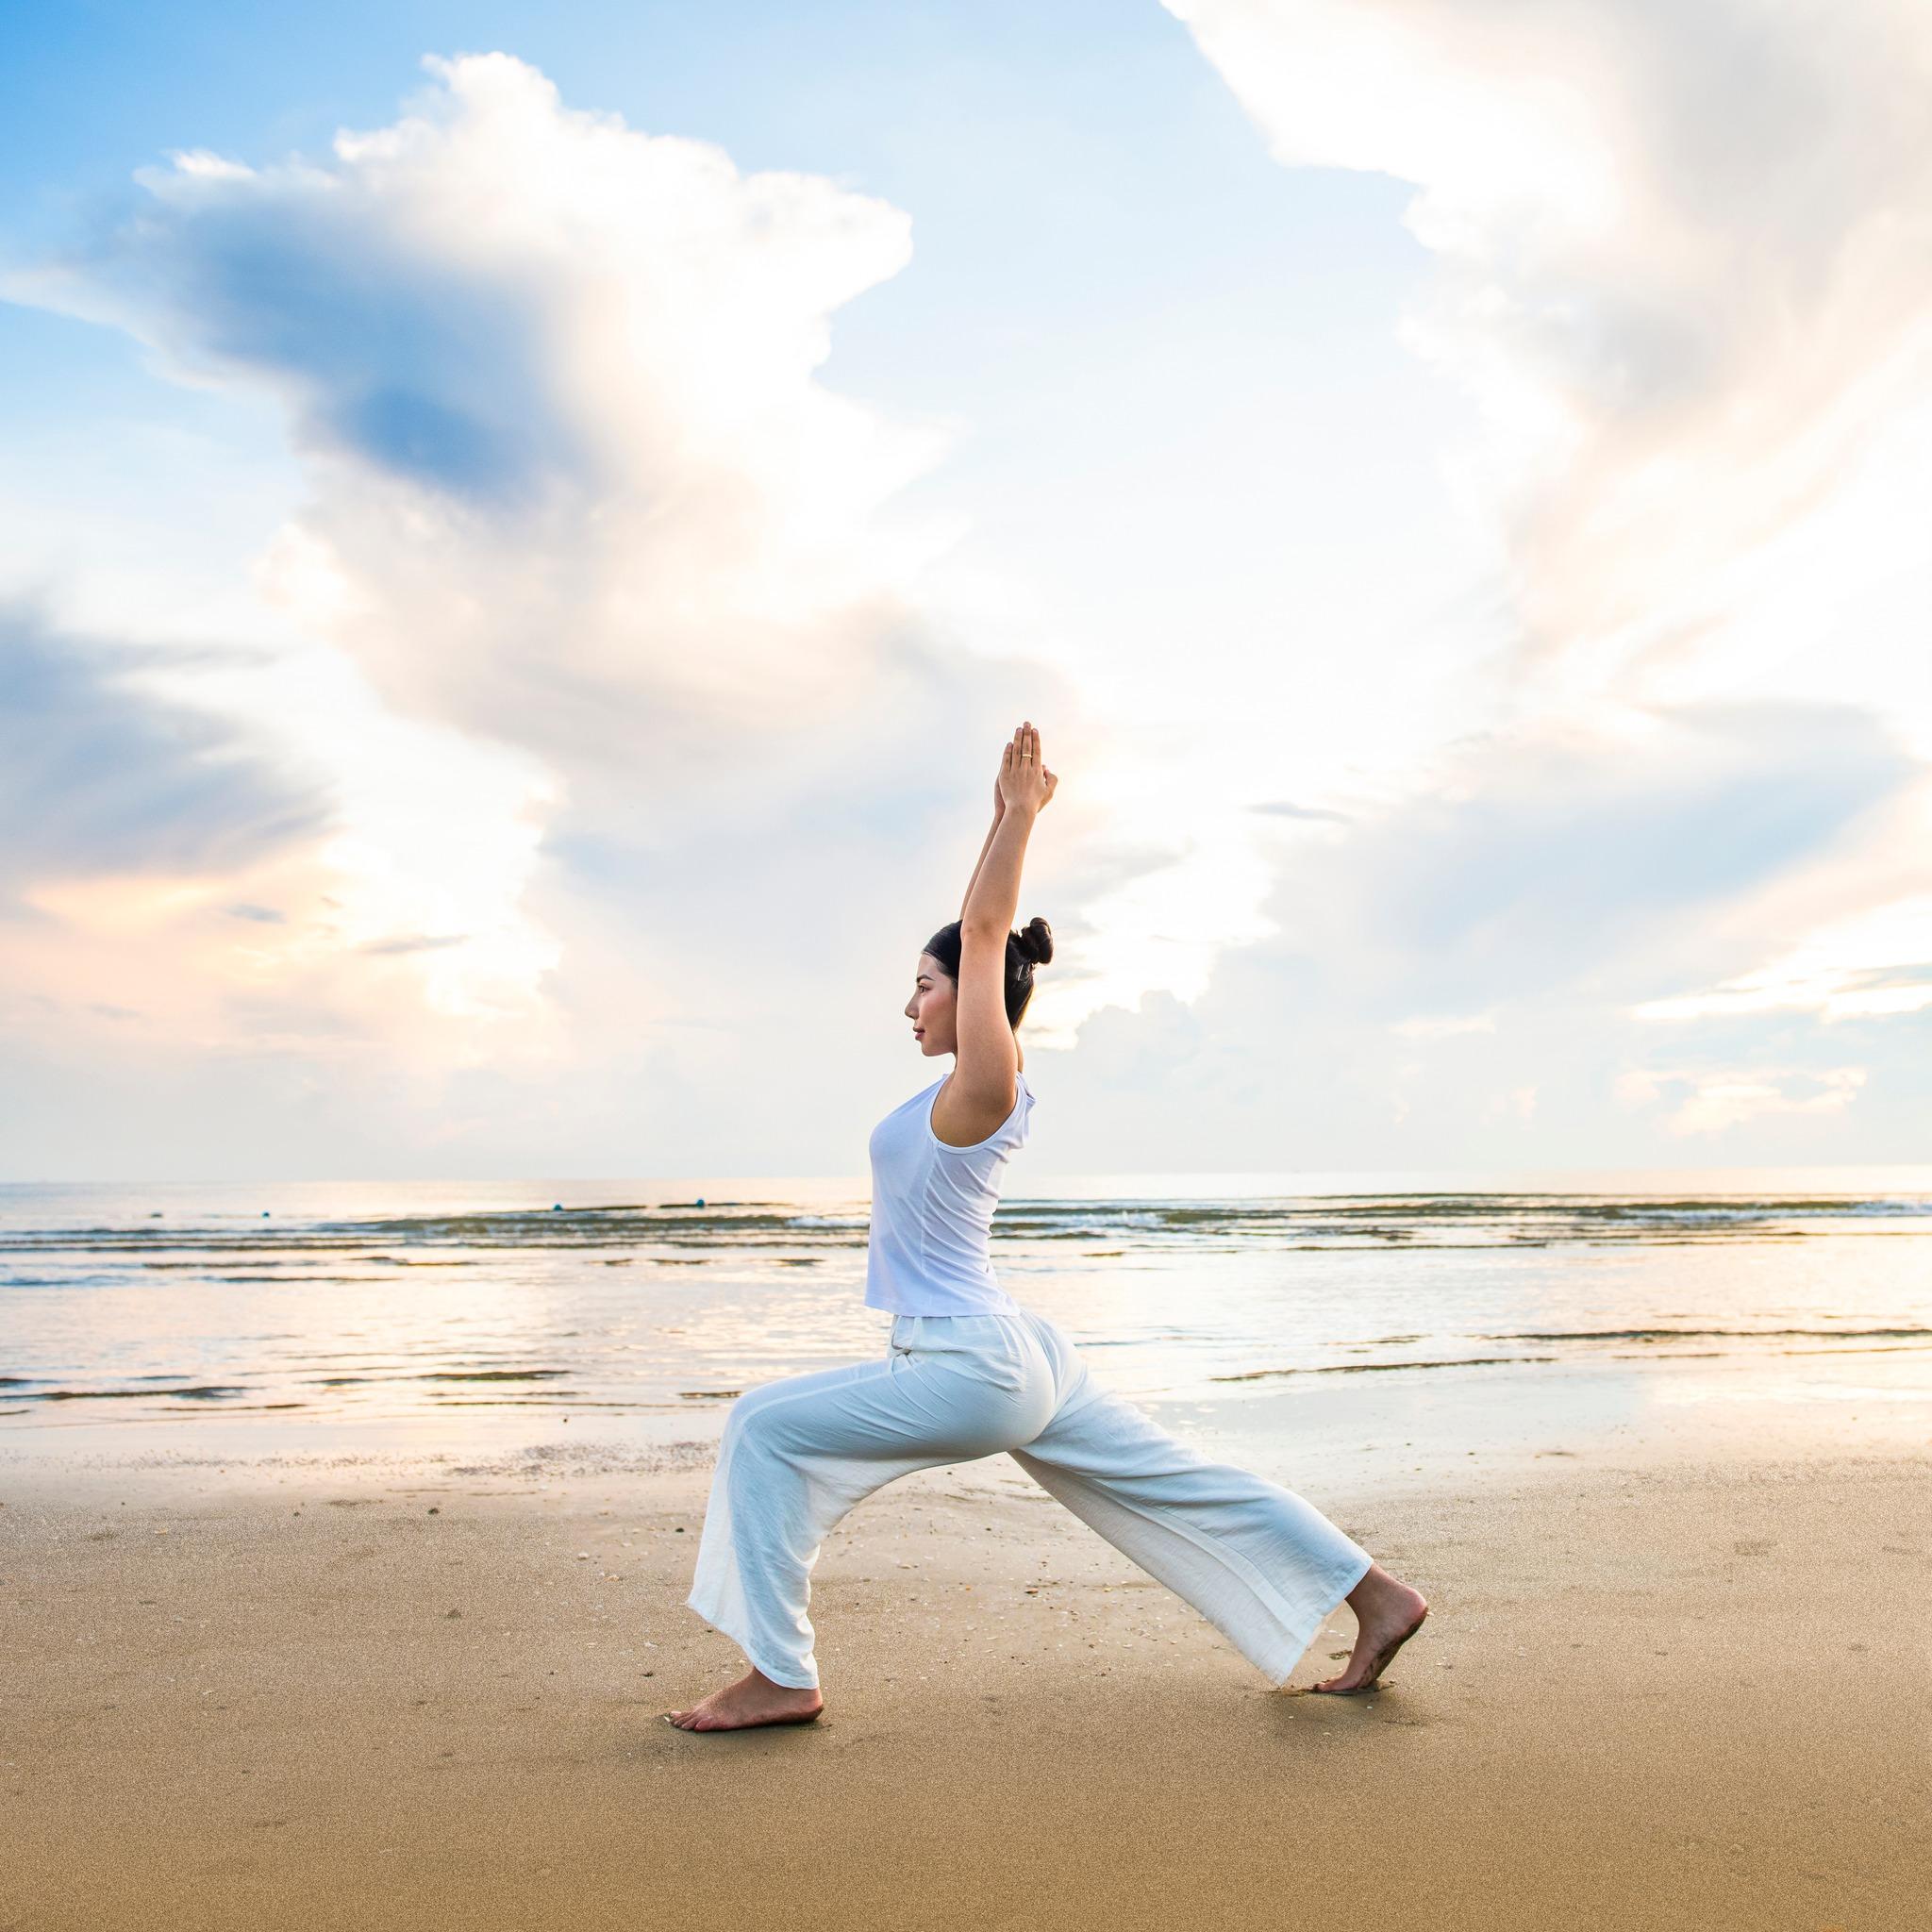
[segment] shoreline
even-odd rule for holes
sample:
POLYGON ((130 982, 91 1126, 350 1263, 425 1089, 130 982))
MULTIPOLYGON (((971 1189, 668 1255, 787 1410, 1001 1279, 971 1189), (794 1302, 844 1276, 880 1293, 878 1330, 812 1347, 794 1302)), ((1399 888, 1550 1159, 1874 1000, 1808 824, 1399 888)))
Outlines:
MULTIPOLYGON (((1317 1491, 1441 1477, 1466 1461, 1527 1480, 1545 1463, 1637 1468, 1749 1457, 1909 1454, 1932 1448, 1924 1352, 1822 1357, 1800 1374, 1788 1365, 1646 1357, 1627 1366, 1608 1361, 1501 1368, 1461 1366, 1431 1374, 1257 1376, 1225 1391, 1127 1395, 1164 1426, 1214 1458, 1240 1462, 1291 1487, 1317 1491)), ((237 1483, 274 1472, 280 1480, 484 1478, 525 1485, 709 1470, 730 1402, 721 1399, 613 1414, 574 1404, 558 1411, 479 1407, 462 1412, 258 1416, 216 1409, 162 1417, 41 1414, 0 1426, 0 1488, 130 1472, 207 1471, 237 1483)))
POLYGON ((813 1591, 828 1710, 816 1726, 697 1738, 658 1721, 742 1668, 734 1647, 683 1606, 709 1470, 592 1471, 529 1481, 425 1468, 0 1466, 0 1589, 10 1654, 1 1816, 14 1927, 602 1925, 1007 1925, 1047 1910, 1073 1926, 1275 1926, 1361 1912, 1416 1929, 1907 1924, 1932 1879, 1932 1709, 1922 1632, 1932 1557, 1926 1449, 1781 1455, 1641 1440, 1583 1459, 1357 1471, 1297 1488, 1431 1600, 1430 1621, 1368 1697, 1303 1696, 1353 1633, 1342 1606, 1278 1693, 1205 1623, 1037 1491, 1005 1457, 922 1473, 870 1498, 827 1541, 813 1591))

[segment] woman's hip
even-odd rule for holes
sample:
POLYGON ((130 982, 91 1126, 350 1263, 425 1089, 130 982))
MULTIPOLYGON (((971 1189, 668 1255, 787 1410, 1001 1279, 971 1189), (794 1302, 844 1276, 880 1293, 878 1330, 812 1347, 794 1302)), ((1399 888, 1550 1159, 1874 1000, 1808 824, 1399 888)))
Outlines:
POLYGON ((807 1464, 823 1459, 860 1461, 908 1458, 916 1463, 970 1457, 1023 1445, 1044 1428, 1055 1408, 1054 1381, 1045 1364, 1002 1350, 938 1349, 896 1350, 853 1368, 787 1378, 745 1392, 726 1418, 722 1457, 807 1464))
POLYGON ((933 1459, 965 1458, 1025 1446, 1088 1388, 1086 1370, 1065 1337, 1045 1318, 1016 1307, 1011 1313, 895 1317, 885 1355, 862 1363, 780 1379, 747 1391, 733 1405, 725 1423, 725 1441, 732 1453, 769 1453, 794 1459, 823 1456, 858 1459, 927 1455, 933 1459))
POLYGON ((888 1341, 888 1357, 915 1362, 929 1361, 1008 1387, 1023 1388, 1049 1401, 1048 1417, 1084 1386, 1087 1372, 1071 1341, 1046 1316, 1014 1306, 1011 1309, 953 1316, 895 1316, 888 1341))

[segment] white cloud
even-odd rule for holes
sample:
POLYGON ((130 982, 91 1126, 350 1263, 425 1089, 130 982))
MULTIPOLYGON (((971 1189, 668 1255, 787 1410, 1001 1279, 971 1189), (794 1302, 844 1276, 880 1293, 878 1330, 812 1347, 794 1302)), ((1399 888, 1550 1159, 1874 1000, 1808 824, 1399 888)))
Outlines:
MULTIPOLYGON (((1013 625, 1075 676, 984 656, 921 598, 951 529, 912 521, 899 493, 946 450, 947 425, 890 420, 820 380, 838 310, 904 269, 909 215, 816 175, 741 173, 718 147, 565 108, 541 74, 503 54, 442 61, 393 125, 340 135, 325 158, 258 167, 195 149, 141 175, 140 206, 6 292, 133 332, 170 380, 272 401, 286 419, 305 493, 253 572, 273 661, 176 665, 148 693, 328 807, 328 830, 250 842, 274 808, 250 792, 223 821, 238 842, 101 870, 53 859, 22 874, 37 929, 4 991, 55 1004, 83 1062, 108 1032, 199 1093, 219 1162, 251 1155, 250 1122, 299 1112, 314 1140, 406 1171, 431 1130, 455 1160, 739 1171, 844 1163, 799 1142, 859 1145, 870 1102, 829 1040, 888 1039, 913 947, 957 908, 987 784, 963 770, 1024 711, 1050 721, 1069 784, 1037 845, 1022 915, 1045 909, 1063 941, 1030 1038, 1080 1049, 1055 1069, 1059 1165, 1191 1168, 1641 1154, 1649 1137, 1725 1132, 1736 1149, 1790 1151, 1807 1126, 1899 1133, 1924 1086, 1875 1034, 1914 1037, 1926 874, 1909 828, 1932 746, 1931 574, 1914 519, 1932 484, 1922 16, 1878 0, 1778 17, 1588 1, 1553 11, 1481 0, 1174 0, 1285 162, 1385 171, 1417 184, 1408 224, 1441 271, 1406 340, 1479 402, 1486 432, 1458 473, 1504 593, 1454 585, 1357 622, 1345 591, 1300 607, 1292 541, 1191 642, 1183 602, 1130 646, 1104 621, 1015 608, 1013 625), (1665 1016, 1685 1028, 1645 1105, 1614 1100, 1665 1016)), ((1271 451, 1230 411, 1258 554, 1324 484, 1321 441, 1271 451)), ((1160 499, 1124 463, 1107 501, 1182 586, 1199 528, 1125 513, 1160 499)), ((1142 596, 1138 559, 1108 552, 1110 594, 1142 596)))
POLYGON ((72 632, 37 600, 0 602, 0 919, 17 909, 8 901, 49 877, 89 878, 230 871, 324 832, 329 819, 322 789, 276 770, 246 734, 206 711, 169 701, 167 681, 193 661, 192 653, 132 646, 72 632))
MULTIPOLYGON (((645 974, 557 978, 574 942, 591 954, 640 922, 715 933, 721 1000, 758 938, 772 870, 792 866, 784 823, 922 787, 925 800, 895 821, 910 831, 937 806, 929 749, 955 729, 993 766, 1017 677, 995 666, 964 690, 909 597, 911 578, 945 533, 892 523, 888 500, 944 449, 940 429, 888 420, 819 383, 834 311, 907 263, 908 215, 814 175, 740 172, 719 147, 565 108, 545 76, 507 54, 425 59, 433 78, 391 126, 337 135, 329 158, 258 167, 194 149, 138 173, 140 206, 4 283, 7 295, 132 332, 171 381, 271 397, 285 410, 308 496, 257 560, 253 580, 275 650, 180 675, 162 695, 325 791, 331 823, 278 880, 199 877, 184 894, 140 893, 125 907, 58 869, 38 881, 39 905, 84 947, 134 922, 152 949, 195 961, 192 975, 157 974, 146 1006, 159 1028, 169 1001, 204 1041, 224 1032, 211 995, 240 975, 254 991, 232 1024, 339 1054, 342 1032, 449 1064, 577 1051, 666 1002, 645 974), (656 888, 614 913, 585 888, 552 882, 536 912, 541 874, 585 863, 615 891, 641 870, 656 888), (191 940, 170 923, 245 896, 278 918, 191 940), (735 841, 758 848, 725 873, 698 859, 735 841), (675 845, 695 862, 675 885, 660 857, 675 845)), ((834 877, 842 827, 820 854, 834 877)))
POLYGON ((1440 1038, 1470 1033, 1493 1033, 1496 1026, 1495 1015, 1491 1012, 1471 1015, 1412 1016, 1390 1024, 1388 1031, 1397 1038, 1440 1038))
MULTIPOLYGON (((1378 171, 1416 185, 1404 220, 1437 265, 1427 302, 1403 321, 1403 340, 1480 406, 1482 439, 1455 455, 1462 500, 1497 531, 1511 658, 1488 724, 1419 757, 1336 830, 1284 853, 1273 899, 1284 934, 1217 967, 1251 1033, 1268 970, 1303 958, 1320 985, 1281 981, 1276 1003, 1308 1010, 1279 1048, 1335 1065, 1330 1119, 1362 1119, 1352 1098, 1385 1063, 1358 1028, 1379 1006, 1385 1037, 1463 1051, 1452 1016, 1494 1014, 1481 1085, 1465 1105, 1432 1091, 1449 1062, 1401 1065, 1402 1127, 1443 1152, 1523 1060, 1522 1038, 1566 1010, 1597 1102, 1607 1097, 1624 1028, 1667 1017, 1725 1031, 1708 1080, 1666 1119, 1672 1135, 1879 1105, 1890 1120, 1918 1085, 1896 1056, 1865 1090, 1841 1067, 1813 1067, 1819 1095, 1789 1095, 1796 1042, 1766 1015, 1904 1027, 1924 1008, 1916 908, 1926 890, 1924 760, 1932 758, 1932 669, 1922 645, 1932 584, 1919 506, 1932 497, 1932 131, 1922 108, 1932 17, 1904 0, 1776 11, 1597 0, 1545 10, 1484 0, 1167 0, 1287 165, 1378 171), (1771 1073, 1738 1071, 1751 1015, 1771 1073)), ((1573 1094, 1540 1077, 1539 1122, 1560 1133, 1573 1094)), ((1609 1123, 1577 1144, 1617 1142, 1609 1123)), ((1202 1016, 1230 1009, 1210 989, 1202 1016)))
MULTIPOLYGON (((1492 497, 1508 532, 1517 608, 1545 697, 1587 698, 1648 676, 1741 618, 1732 576, 1763 568, 1898 420, 1926 404, 1932 367, 1932 153, 1922 92, 1932 52, 1932 17, 1913 0, 1860 0, 1780 10, 1598 0, 1532 10, 1505 0, 1168 0, 1287 163, 1377 170, 1418 184, 1406 221, 1442 266, 1435 301, 1408 323, 1409 341, 1482 400, 1491 430, 1471 483, 1492 497)), ((1898 499, 1853 541, 1853 570, 1887 569, 1912 523, 1909 501, 1898 499)), ((1917 475, 1932 481, 1922 436, 1917 475)))
POLYGON ((1821 928, 1770 964, 1729 978, 1707 991, 1644 1002, 1632 1007, 1632 1015, 1640 1020, 1674 1021, 1777 1011, 1814 1012, 1826 1024, 1849 1018, 1912 1014, 1932 1006, 1932 894, 1873 908, 1821 928))
POLYGON ((543 75, 507 54, 425 59, 435 78, 391 126, 337 135, 330 162, 252 167, 193 152, 137 172, 147 205, 60 262, 13 275, 8 293, 132 330, 177 380, 266 389, 283 401, 308 460, 315 497, 282 541, 275 580, 300 615, 357 658, 380 692, 405 709, 537 748, 557 758, 679 757, 676 735, 727 719, 741 735, 834 715, 841 680, 864 673, 899 610, 892 602, 939 534, 881 528, 874 513, 944 448, 939 430, 892 423, 818 383, 833 310, 903 268, 910 254, 908 217, 886 204, 805 174, 741 174, 719 147, 565 108, 543 75))
POLYGON ((1628 1073, 1617 1081, 1616 1096, 1624 1105, 1643 1108, 1664 1101, 1669 1108, 1661 1123, 1665 1131, 1676 1138, 1721 1134, 1743 1124, 1780 1116, 1834 1117, 1844 1114, 1867 1080, 1867 1069, 1858 1065, 1814 1069, 1756 1066, 1731 1070, 1641 1070, 1628 1073))

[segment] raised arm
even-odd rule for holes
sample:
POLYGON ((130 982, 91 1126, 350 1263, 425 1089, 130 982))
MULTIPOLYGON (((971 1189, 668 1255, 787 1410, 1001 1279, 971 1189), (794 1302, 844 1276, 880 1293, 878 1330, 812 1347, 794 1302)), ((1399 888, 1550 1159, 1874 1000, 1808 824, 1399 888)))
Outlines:
POLYGON ((1017 910, 1021 874, 1034 822, 1053 793, 1058 779, 1043 766, 1038 731, 1025 722, 1004 749, 998 785, 1003 809, 991 831, 968 891, 961 916, 961 959, 956 1005, 957 1070, 934 1112, 934 1124, 961 1145, 986 1137, 1009 1114, 1016 1098, 1017 1048, 1005 1006, 1006 946, 1017 910))
POLYGON ((992 817, 991 825, 984 841, 962 901, 961 917, 962 923, 971 903, 974 886, 978 878, 993 837, 1001 822, 1005 808, 1005 802, 996 778, 994 789, 992 817))
POLYGON ((1054 782, 1041 761, 1038 730, 1024 723, 1003 750, 998 784, 1003 811, 991 830, 962 907, 962 935, 990 933, 1003 943, 1016 916, 1024 855, 1034 821, 1051 795, 1054 782))

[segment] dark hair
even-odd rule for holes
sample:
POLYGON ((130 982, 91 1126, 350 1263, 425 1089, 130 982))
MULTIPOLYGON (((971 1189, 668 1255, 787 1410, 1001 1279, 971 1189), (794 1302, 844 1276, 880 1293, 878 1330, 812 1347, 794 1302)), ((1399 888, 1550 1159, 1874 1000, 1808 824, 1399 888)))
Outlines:
MULTIPOLYGON (((1008 1024, 1017 1026, 1027 1007, 1033 989, 1034 967, 1050 962, 1054 953, 1051 929, 1046 920, 1036 915, 1022 931, 1008 933, 1006 943, 1004 994, 1008 1024)), ((934 958, 958 985, 961 955, 961 924, 954 920, 928 939, 923 950, 934 958)))

